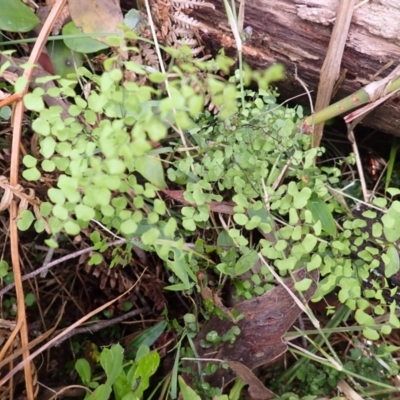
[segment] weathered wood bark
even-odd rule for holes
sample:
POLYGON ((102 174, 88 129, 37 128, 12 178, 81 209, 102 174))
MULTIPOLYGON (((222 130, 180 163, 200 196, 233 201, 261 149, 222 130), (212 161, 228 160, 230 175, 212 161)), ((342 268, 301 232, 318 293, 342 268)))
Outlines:
MULTIPOLYGON (((315 96, 319 81, 319 75, 326 53, 339 0, 246 0, 244 27, 251 27, 253 32, 252 37, 244 43, 243 52, 245 61, 254 68, 263 69, 276 62, 281 62, 286 65, 287 79, 278 85, 283 96, 289 98, 305 91, 294 78, 296 67, 298 75, 308 86, 315 96)), ((400 61, 400 2, 396 0, 372 0, 355 10, 342 61, 342 71, 347 70, 345 78, 332 102, 336 101, 356 91, 370 82, 371 78, 389 62, 394 63, 379 75, 377 79, 384 77, 394 69, 400 61)), ((193 11, 192 16, 203 23, 208 32, 201 37, 215 52, 224 47, 228 55, 236 55, 236 46, 228 24, 222 0, 206 0, 215 4, 216 10, 201 9, 193 11)), ((400 137, 400 99, 396 97, 377 109, 363 120, 363 124, 400 137)), ((307 96, 298 101, 307 104, 307 96)))

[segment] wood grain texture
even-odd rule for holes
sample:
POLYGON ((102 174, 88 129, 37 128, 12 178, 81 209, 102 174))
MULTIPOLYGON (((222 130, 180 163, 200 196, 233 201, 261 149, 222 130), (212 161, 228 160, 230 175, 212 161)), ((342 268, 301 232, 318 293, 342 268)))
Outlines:
MULTIPOLYGON (((289 97, 305 92, 293 77, 297 66, 299 76, 308 86, 315 96, 320 73, 329 43, 338 4, 338 0, 327 0, 322 2, 318 0, 246 0, 244 27, 251 26, 253 31, 252 38, 244 43, 243 52, 245 61, 257 69, 263 69, 276 62, 282 62, 286 67, 288 79, 278 85, 283 96, 289 97)), ((370 82, 371 77, 387 63, 392 61, 393 65, 385 71, 378 78, 388 75, 400 61, 400 3, 393 0, 374 0, 355 10, 352 20, 341 67, 348 70, 346 77, 333 101, 338 100, 358 90, 370 82)), ((191 15, 203 23, 206 32, 201 36, 206 44, 216 53, 223 46, 228 55, 236 56, 235 43, 229 29, 222 0, 210 0, 217 8, 211 12, 207 10, 193 10, 191 15)), ((400 110, 400 101, 396 97, 380 107, 363 120, 363 124, 399 136, 400 110)), ((303 104, 307 104, 306 96, 303 104)))

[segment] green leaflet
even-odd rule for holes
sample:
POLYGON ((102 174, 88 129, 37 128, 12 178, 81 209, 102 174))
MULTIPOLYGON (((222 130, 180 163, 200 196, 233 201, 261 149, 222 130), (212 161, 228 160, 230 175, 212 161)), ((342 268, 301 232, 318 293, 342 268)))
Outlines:
POLYGON ((326 204, 323 200, 316 196, 312 196, 307 203, 308 208, 311 212, 315 223, 321 220, 321 225, 323 230, 328 234, 335 237, 337 232, 335 222, 331 212, 326 204))
POLYGON ((11 1, 9 0, 0 0, 0 7, 1 11, 0 16, 0 30, 11 32, 28 32, 34 28, 39 22, 38 18, 22 1, 16 0, 11 1))

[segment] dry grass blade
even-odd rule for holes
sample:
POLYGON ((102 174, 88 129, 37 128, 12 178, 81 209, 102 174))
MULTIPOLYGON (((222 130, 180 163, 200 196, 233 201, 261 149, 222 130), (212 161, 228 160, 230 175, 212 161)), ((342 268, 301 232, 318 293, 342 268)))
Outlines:
POLYGON ((14 374, 23 368, 31 362, 36 356, 40 354, 44 351, 52 347, 55 343, 59 341, 70 332, 83 323, 110 306, 115 302, 123 297, 133 289, 140 281, 146 270, 144 270, 135 284, 135 285, 130 288, 114 299, 108 302, 94 310, 80 319, 63 331, 63 332, 56 336, 40 348, 30 355, 17 365, 4 377, 0 380, 0 387, 4 385, 7 381, 11 379, 14 374))
MULTIPOLYGON (((16 327, 9 338, 14 337, 19 333, 21 338, 21 346, 27 350, 23 350, 25 385, 28 400, 34 400, 35 396, 34 389, 34 382, 32 378, 32 366, 29 361, 29 352, 28 347, 29 343, 26 316, 24 296, 20 263, 17 222, 18 210, 16 201, 12 200, 10 206, 10 234, 11 256, 16 287, 17 307, 17 313, 18 317, 16 327)), ((17 95, 20 100, 27 91, 36 65, 45 45, 46 41, 57 18, 66 3, 66 0, 58 0, 46 21, 40 33, 29 58, 28 63, 32 66, 24 71, 23 76, 26 80, 26 85, 17 95)), ((24 107, 22 101, 18 101, 15 107, 13 118, 13 133, 10 172, 10 185, 15 188, 18 183, 20 156, 19 158, 19 153, 24 107)), ((8 346, 13 342, 9 340, 7 343, 8 346)), ((7 381, 13 374, 10 372, 7 381)))
POLYGON ((20 356, 21 356, 24 351, 28 351, 39 344, 49 337, 49 336, 53 334, 61 320, 64 313, 65 307, 65 303, 64 303, 61 310, 60 311, 59 316, 54 326, 46 332, 41 335, 33 340, 28 344, 28 348, 20 348, 16 350, 14 350, 12 354, 0 362, 0 370, 6 365, 20 356))
MULTIPOLYGON (((317 112, 325 108, 329 105, 335 84, 339 77, 340 73, 340 67, 347 37, 356 0, 340 0, 336 19, 326 57, 322 67, 315 109, 317 112)), ((321 141, 324 124, 322 123, 315 127, 312 142, 312 147, 319 147, 321 141)))

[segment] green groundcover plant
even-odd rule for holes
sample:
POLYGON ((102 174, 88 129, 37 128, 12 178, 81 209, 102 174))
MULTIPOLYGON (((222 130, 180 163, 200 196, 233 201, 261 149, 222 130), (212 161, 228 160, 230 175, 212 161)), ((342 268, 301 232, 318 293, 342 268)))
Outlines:
MULTIPOLYGON (((61 119, 61 107, 47 107, 43 101, 44 89, 39 87, 24 97, 24 104, 33 116, 32 128, 39 138, 39 158, 27 154, 23 159, 23 177, 29 181, 39 181, 44 176, 57 176, 57 184, 47 191, 47 198, 36 213, 26 210, 21 213, 18 225, 21 230, 27 230, 33 225, 36 232, 49 232, 48 246, 57 246, 55 233, 76 236, 93 221, 98 227, 90 236, 96 250, 90 261, 92 265, 102 263, 102 252, 107 246, 104 232, 126 239, 125 251, 130 251, 133 244, 157 254, 171 274, 168 290, 189 292, 200 291, 199 272, 209 269, 233 281, 238 296, 246 299, 264 294, 275 282, 270 268, 285 276, 304 265, 310 271, 318 269, 321 277, 314 300, 318 300, 336 289, 340 301, 352 310, 366 337, 373 340, 400 326, 395 310, 395 302, 385 300, 385 290, 394 295, 395 289, 388 289, 387 279, 399 271, 398 241, 400 237, 400 203, 394 198, 400 193, 398 189, 388 188, 386 198, 378 197, 356 217, 348 213, 336 194, 341 192, 340 165, 325 168, 314 161, 325 153, 323 148, 310 148, 310 136, 301 133, 299 127, 303 117, 301 107, 287 108, 277 104, 277 94, 270 84, 283 77, 282 67, 275 66, 263 72, 242 69, 225 82, 218 74, 221 70, 227 72, 232 61, 221 55, 207 62, 194 61, 184 47, 180 50, 170 50, 174 60, 167 73, 153 71, 132 61, 123 61, 117 56, 107 59, 100 76, 81 66, 70 78, 56 78, 58 85, 45 93, 50 96, 67 98, 70 102, 68 119, 61 119), (376 329, 374 316, 390 313, 389 321, 376 329), (172 190, 180 194, 180 207, 172 207, 168 200, 172 190), (257 90, 244 89, 240 82, 256 82, 257 90), (265 258, 267 264, 254 269, 260 254, 265 258), (384 266, 384 278, 375 278, 374 272, 384 266), (140 85, 131 77, 140 77, 145 84, 140 85), (207 239, 197 233, 201 231, 208 232, 207 239), (363 283, 367 278, 371 284, 365 289, 363 283), (215 251, 218 261, 209 255, 215 251), (245 274, 250 274, 247 280, 240 279, 245 274)), ((296 283, 296 290, 305 291, 310 287, 311 280, 296 283)), ((80 376, 90 385, 90 377, 82 366, 80 376)), ((149 352, 141 360, 153 357, 149 352)), ((115 384, 108 382, 107 391, 115 384)), ((108 376, 105 361, 102 365, 108 376)))

